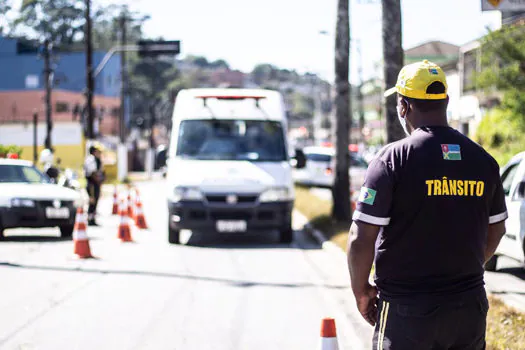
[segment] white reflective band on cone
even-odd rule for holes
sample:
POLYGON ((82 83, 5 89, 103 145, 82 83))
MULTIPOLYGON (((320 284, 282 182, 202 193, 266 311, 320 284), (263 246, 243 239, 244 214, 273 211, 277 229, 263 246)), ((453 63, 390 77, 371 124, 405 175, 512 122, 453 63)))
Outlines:
POLYGON ((87 240, 88 237, 87 236, 86 231, 82 230, 80 231, 75 231, 73 237, 76 240, 87 240))
POLYGON ((333 337, 334 338, 321 338, 320 343, 319 350, 339 350, 339 348, 337 338, 333 337))

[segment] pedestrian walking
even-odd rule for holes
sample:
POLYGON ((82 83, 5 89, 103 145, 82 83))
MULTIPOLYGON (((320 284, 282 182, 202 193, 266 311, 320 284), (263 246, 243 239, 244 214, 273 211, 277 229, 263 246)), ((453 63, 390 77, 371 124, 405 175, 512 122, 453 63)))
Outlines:
POLYGON ((87 191, 89 196, 88 219, 88 225, 93 226, 98 226, 96 220, 96 214, 98 202, 100 196, 101 186, 104 180, 104 174, 101 156, 101 148, 97 143, 89 147, 89 153, 86 157, 84 164, 84 171, 87 182, 87 191))
POLYGON ((373 343, 375 349, 385 350, 408 349, 485 349, 486 316, 489 306, 484 287, 484 265, 493 255, 505 230, 507 214, 498 163, 481 147, 447 124, 448 95, 446 78, 442 68, 426 60, 405 66, 399 74, 396 86, 386 91, 385 96, 397 93, 397 105, 399 120, 408 137, 384 147, 370 163, 353 218, 348 247, 348 263, 353 291, 360 314, 375 328, 373 343), (374 285, 369 282, 370 272, 375 261, 374 285))

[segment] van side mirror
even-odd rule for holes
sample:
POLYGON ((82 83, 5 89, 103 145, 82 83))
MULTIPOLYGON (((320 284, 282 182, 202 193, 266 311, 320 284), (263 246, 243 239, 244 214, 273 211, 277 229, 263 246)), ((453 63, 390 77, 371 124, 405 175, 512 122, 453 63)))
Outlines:
POLYGON ((525 181, 521 181, 518 185, 516 192, 516 196, 515 194, 516 199, 525 199, 525 181))
POLYGON ((294 167, 297 169, 302 169, 306 167, 306 157, 304 153, 301 149, 296 149, 294 158, 293 158, 295 161, 294 167))

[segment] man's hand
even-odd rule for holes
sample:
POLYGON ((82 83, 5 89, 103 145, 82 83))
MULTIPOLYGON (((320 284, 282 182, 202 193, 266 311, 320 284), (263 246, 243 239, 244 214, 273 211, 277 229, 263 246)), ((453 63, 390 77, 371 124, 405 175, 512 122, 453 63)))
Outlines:
POLYGON ((377 287, 368 284, 365 290, 361 293, 355 294, 357 305, 359 311, 363 317, 370 325, 374 326, 377 322, 378 304, 377 306, 378 299, 377 294, 378 296, 377 287))

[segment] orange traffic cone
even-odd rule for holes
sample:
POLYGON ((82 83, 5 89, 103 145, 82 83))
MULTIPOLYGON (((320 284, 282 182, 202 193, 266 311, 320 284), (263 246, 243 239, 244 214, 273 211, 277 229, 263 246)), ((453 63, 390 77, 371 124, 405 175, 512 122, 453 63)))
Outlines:
POLYGON ((127 207, 128 217, 132 219, 134 218, 133 207, 133 202, 131 196, 131 188, 128 192, 127 199, 127 207))
POLYGON ((75 225, 73 234, 74 248, 74 253, 77 257, 82 259, 93 258, 90 248, 89 241, 87 235, 87 218, 82 207, 78 207, 75 220, 75 225))
POLYGON ((120 223, 118 227, 118 238, 123 242, 131 242, 133 241, 131 235, 131 229, 129 223, 129 206, 125 203, 124 199, 121 203, 120 211, 119 216, 120 214, 120 223))
POLYGON ((142 203, 139 195, 137 193, 136 197, 135 216, 135 223, 138 228, 143 229, 147 229, 148 227, 146 223, 145 217, 143 212, 142 203))
POLYGON ((335 320, 332 318, 323 318, 321 325, 320 337, 321 336, 318 349, 321 350, 339 350, 336 332, 335 320))
POLYGON ((114 190, 113 197, 113 202, 112 211, 112 215, 114 215, 118 214, 119 209, 118 196, 117 187, 116 185, 114 190))

